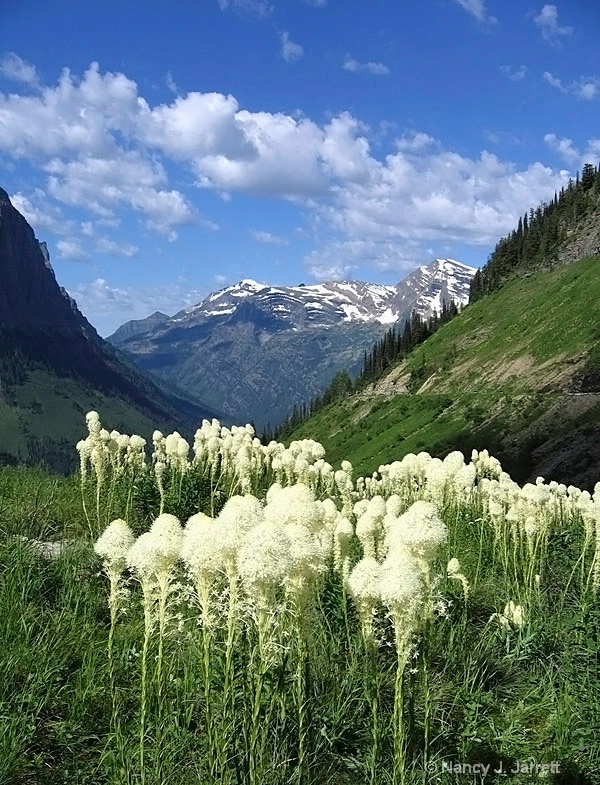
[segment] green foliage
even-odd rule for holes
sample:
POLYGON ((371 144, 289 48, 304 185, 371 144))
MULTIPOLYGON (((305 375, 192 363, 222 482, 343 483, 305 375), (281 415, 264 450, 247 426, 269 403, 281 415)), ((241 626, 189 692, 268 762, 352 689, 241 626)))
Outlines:
POLYGON ((597 367, 598 327, 600 323, 600 303, 597 296, 598 258, 594 256, 550 270, 538 270, 526 279, 516 278, 468 307, 405 357, 399 370, 408 381, 408 394, 383 376, 383 381, 327 406, 290 433, 287 439, 315 438, 322 442, 334 465, 346 458, 362 473, 371 474, 381 464, 424 449, 439 456, 458 448, 468 455, 473 448, 491 450, 519 482, 536 478, 541 461, 551 464, 542 471, 545 476, 592 489, 598 478, 600 403, 590 395, 579 397, 571 386, 571 378, 586 377, 597 367), (440 407, 441 400, 450 402, 440 407))
MULTIPOLYGON (((407 730, 406 785, 423 783, 424 740, 428 732, 428 783, 454 783, 457 775, 444 774, 443 764, 456 762, 512 768, 530 761, 559 766, 552 782, 595 784, 599 763, 600 676, 596 667, 600 618, 597 601, 580 578, 589 569, 594 553, 582 549, 582 523, 574 518, 553 534, 534 566, 542 575, 539 591, 529 594, 523 579, 532 566, 510 545, 510 527, 505 526, 499 547, 475 500, 471 505, 447 505, 442 514, 450 529, 449 544, 436 566, 442 577, 448 557, 458 555, 471 586, 466 604, 460 585, 443 577, 436 588, 447 609, 428 626, 405 679, 404 706, 407 730), (526 605, 525 627, 505 629, 492 619, 512 597, 526 605)), ((3 728, 0 738, 0 782, 12 785, 40 782, 56 785, 132 785, 141 782, 137 754, 141 638, 140 597, 136 588, 115 630, 113 672, 118 702, 118 734, 111 723, 107 638, 109 630, 106 581, 87 541, 76 543, 56 561, 42 560, 32 548, 12 537, 28 519, 27 536, 84 537, 85 527, 77 513, 77 478, 56 478, 29 470, 0 470, 0 613, 1 617, 0 700, 3 728)), ((370 773, 373 705, 381 715, 379 750, 375 765, 375 782, 390 785, 393 738, 388 720, 393 704, 395 655, 390 624, 382 615, 376 621, 380 643, 375 656, 378 679, 373 692, 358 621, 337 574, 329 572, 322 588, 318 612, 311 613, 304 713, 307 723, 305 784, 365 785, 370 773)), ((159 699, 156 643, 150 649, 145 781, 148 785, 201 783, 248 782, 249 771, 243 761, 231 779, 208 774, 208 735, 201 649, 196 635, 173 635, 165 638, 162 654, 162 691, 159 699)), ((294 654, 267 673, 262 687, 258 729, 273 757, 259 780, 266 785, 292 782, 298 759, 294 654)), ((238 641, 234 669, 245 677, 235 693, 231 728, 212 727, 240 749, 244 748, 243 724, 249 721, 256 680, 251 638, 238 641)), ((221 716, 225 657, 222 642, 212 641, 210 694, 215 717, 221 716)), ((149 495, 145 510, 155 509, 149 481, 137 480, 135 496, 149 495)), ((525 772, 509 777, 515 785, 528 785, 537 779, 525 772)), ((490 771, 485 783, 499 785, 507 779, 490 771)), ((184 620, 188 630, 197 625, 189 608, 184 620)), ((294 619, 285 617, 279 622, 292 630, 294 619)))
MULTIPOLYGON (((422 343, 444 324, 448 322, 458 314, 458 309, 453 300, 448 306, 444 300, 441 314, 435 313, 427 320, 415 312, 405 322, 401 332, 397 332, 394 325, 373 346, 369 352, 365 351, 362 370, 353 382, 347 371, 338 371, 330 384, 322 395, 316 397, 301 407, 294 406, 293 411, 273 433, 268 428, 263 432, 262 439, 265 444, 272 438, 281 439, 287 437, 306 420, 328 405, 346 397, 355 391, 362 390, 382 377, 388 369, 410 353, 414 348, 422 343)), ((419 380, 415 379, 413 386, 419 380)))
POLYGON ((581 181, 578 173, 576 183, 570 180, 567 189, 563 187, 550 203, 543 203, 519 219, 518 227, 498 242, 486 265, 477 271, 472 281, 470 292, 470 302, 474 302, 483 296, 500 288, 518 271, 532 271, 543 265, 547 266, 558 260, 558 251, 578 233, 586 217, 597 212, 600 206, 600 171, 592 164, 588 163, 583 166, 581 181))

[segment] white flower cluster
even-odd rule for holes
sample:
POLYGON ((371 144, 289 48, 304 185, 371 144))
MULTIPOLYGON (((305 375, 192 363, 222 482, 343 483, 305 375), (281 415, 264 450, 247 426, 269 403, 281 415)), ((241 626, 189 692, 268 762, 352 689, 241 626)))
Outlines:
POLYGON ((525 621, 525 616, 523 607, 521 605, 517 605, 511 600, 506 604, 502 614, 495 613, 490 617, 490 621, 496 619, 507 633, 513 627, 520 630, 524 627, 525 621))
POLYGON ((386 608, 393 623, 398 655, 401 659, 407 656, 410 639, 419 624, 431 611, 431 593, 433 565, 441 548, 447 541, 447 529, 433 504, 423 500, 416 501, 403 513, 399 513, 403 502, 398 495, 391 495, 386 502, 380 495, 356 503, 353 510, 357 518, 356 532, 363 549, 363 557, 348 574, 347 587, 354 600, 366 640, 373 640, 373 621, 379 606, 386 608))
POLYGON ((408 454, 400 461, 380 466, 378 471, 371 478, 361 478, 357 483, 357 490, 361 490, 367 496, 380 494, 384 496, 395 494, 402 500, 405 506, 418 499, 428 500, 440 507, 450 503, 461 504, 468 503, 473 495, 478 477, 477 468, 474 463, 466 464, 462 453, 454 450, 442 460, 433 457, 428 453, 408 454))
MULTIPOLYGON (((311 439, 293 441, 288 447, 275 441, 262 445, 251 425, 226 427, 215 419, 211 421, 203 420, 201 427, 195 433, 191 458, 189 442, 176 431, 168 435, 156 430, 152 436, 153 449, 151 460, 160 488, 166 468, 182 473, 191 469, 210 470, 234 475, 238 480, 242 493, 250 492, 255 479, 270 471, 279 485, 290 485, 300 482, 325 495, 332 493, 336 486, 336 479, 331 465, 324 460, 325 450, 321 444, 311 439)), ((97 412, 90 412, 87 416, 89 436, 76 445, 81 457, 82 475, 86 475, 89 463, 103 475, 103 468, 120 470, 128 465, 144 466, 146 461, 144 452, 145 440, 138 436, 128 436, 102 429, 97 412)), ((349 493, 352 489, 352 466, 345 461, 337 482, 349 493)))
POLYGON ((78 442, 76 448, 80 456, 80 468, 82 479, 86 479, 90 466, 98 484, 102 485, 110 471, 118 475, 128 469, 139 469, 145 465, 145 449, 146 441, 138 435, 129 436, 114 430, 110 432, 102 427, 98 413, 93 410, 86 415, 88 434, 87 438, 78 442))
POLYGON ((298 483, 289 486, 271 485, 265 504, 250 494, 231 497, 214 520, 201 512, 191 516, 183 529, 175 515, 160 514, 149 530, 135 539, 126 523, 121 520, 113 521, 97 541, 94 550, 104 560, 106 570, 121 573, 128 567, 141 583, 146 604, 153 607, 160 592, 176 579, 178 564, 182 564, 198 600, 204 622, 212 624, 211 604, 223 586, 234 591, 239 581, 249 605, 262 608, 284 599, 298 606, 310 599, 332 556, 334 539, 344 519, 331 498, 320 502, 308 486, 298 483))

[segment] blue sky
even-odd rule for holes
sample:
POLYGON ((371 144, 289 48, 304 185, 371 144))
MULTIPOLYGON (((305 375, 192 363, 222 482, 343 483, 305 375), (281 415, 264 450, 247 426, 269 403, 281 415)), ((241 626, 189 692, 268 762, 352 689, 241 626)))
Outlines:
POLYGON ((49 248, 56 276, 103 336, 130 318, 143 318, 158 309, 171 314, 244 277, 286 286, 341 278, 393 283, 433 257, 450 257, 478 267, 486 261, 498 238, 513 228, 521 212, 549 198, 587 161, 600 161, 600 4, 595 0, 564 0, 555 4, 524 0, 170 0, 86 0, 2 0, 0 7, 0 184, 49 248))

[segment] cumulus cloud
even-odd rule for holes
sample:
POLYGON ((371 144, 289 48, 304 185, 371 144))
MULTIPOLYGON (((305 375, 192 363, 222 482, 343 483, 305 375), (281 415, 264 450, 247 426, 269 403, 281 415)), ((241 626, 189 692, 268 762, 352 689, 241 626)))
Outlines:
POLYGON ((356 271, 367 264, 370 268, 383 272, 392 272, 398 274, 398 279, 423 263, 424 254, 433 256, 434 252, 431 248, 425 248, 417 241, 407 240, 401 244, 388 240, 371 237, 366 239, 360 238, 349 240, 333 240, 307 255, 305 263, 311 276, 318 281, 345 280, 356 278, 356 271))
POLYGON ((600 92, 600 80, 596 77, 592 77, 590 78, 582 78, 576 86, 575 90, 578 97, 584 100, 592 100, 597 97, 600 92))
POLYGON ((345 70, 352 73, 368 73, 374 75, 386 75, 390 73, 388 66, 380 62, 369 62, 361 63, 348 55, 347 55, 342 67, 345 70))
POLYGON ((73 234, 74 222, 66 219, 58 206, 50 203, 45 192, 37 187, 30 195, 26 195, 21 192, 14 193, 10 197, 12 204, 25 218, 38 235, 41 231, 50 231, 59 235, 73 234))
POLYGON ((476 19, 481 22, 491 24, 495 24, 498 20, 488 13, 484 0, 455 0, 461 7, 476 19))
POLYGON ((62 259, 74 261, 88 261, 88 256, 81 245, 77 240, 59 240, 57 243, 57 248, 62 259))
POLYGON ((180 89, 175 81, 171 71, 168 71, 165 77, 165 83, 170 92, 177 96, 180 92, 180 89))
POLYGON ((261 244, 267 245, 284 246, 290 243, 284 238, 266 231, 252 230, 251 234, 255 241, 261 244))
POLYGON ((582 77, 565 85, 561 79, 546 71, 543 75, 544 81, 552 87, 563 93, 572 95, 582 100, 590 101, 596 98, 600 93, 600 78, 596 77, 582 77))
POLYGON ((584 149, 580 150, 574 144, 573 140, 567 137, 559 137, 553 133, 549 133, 544 136, 544 141, 548 147, 556 153, 567 163, 572 167, 582 167, 583 164, 597 161, 600 156, 600 139, 597 138, 588 140, 584 149))
POLYGON ((564 93, 568 92, 559 78, 556 77, 551 73, 547 71, 543 75, 543 80, 547 83, 552 87, 564 93))
MULTIPOLYGON (((79 79, 65 70, 55 86, 45 87, 36 96, 0 95, 0 151, 8 160, 22 157, 44 174, 46 202, 87 211, 78 221, 78 233, 94 242, 105 233, 95 231, 95 225, 114 223, 129 212, 139 214, 148 226, 173 241, 181 225, 193 223, 216 228, 200 216, 185 194, 170 187, 169 173, 176 170, 181 180, 193 176, 196 187, 223 196, 240 193, 286 199, 302 206, 312 220, 316 253, 307 260, 310 267, 343 277, 363 259, 366 264, 404 264, 419 257, 417 250, 451 242, 484 247, 511 229, 524 209, 542 200, 564 181, 566 174, 535 163, 523 169, 486 152, 470 158, 448 150, 426 132, 414 130, 387 143, 388 153, 376 154, 372 146, 378 135, 347 111, 320 123, 302 115, 246 110, 230 95, 194 92, 174 97, 171 102, 151 106, 133 81, 118 73, 102 73, 95 63, 79 79)), ((74 253, 75 230, 64 229, 62 253, 74 253)), ((32 212, 37 201, 27 193, 21 204, 32 212)), ((126 256, 122 245, 105 247, 126 256)))
POLYGON ((291 40, 287 31, 283 31, 279 33, 280 43, 280 53, 285 62, 292 63, 296 62, 303 57, 304 51, 303 47, 297 43, 291 40))
POLYGON ((140 249, 136 246, 128 243, 119 243, 104 237, 99 237, 96 242, 96 249, 101 252, 118 258, 131 258, 137 255, 140 249))
POLYGON ((414 132, 412 133, 403 135, 395 140, 395 147, 399 150, 404 152, 417 153, 422 152, 431 147, 437 144, 436 140, 428 134, 421 132, 414 132))
POLYGON ((273 10, 273 6, 264 0, 218 0, 219 8, 224 11, 230 9, 240 12, 245 12, 260 18, 269 16, 273 10))
POLYGON ((573 32, 573 28, 569 26, 560 26, 558 23, 558 10, 556 5, 550 4, 545 4, 539 14, 533 17, 533 21, 540 31, 543 39, 553 46, 560 46, 562 38, 571 36, 573 32))
POLYGON ((0 74, 7 79, 16 82, 28 85, 37 89, 40 85, 40 80, 35 66, 28 63, 14 53, 9 53, 0 60, 0 74))
POLYGON ((408 263, 419 259, 418 250, 433 244, 465 244, 484 247, 492 244, 515 225, 520 214, 532 204, 540 202, 567 179, 567 172, 557 172, 537 162, 522 170, 486 151, 476 158, 465 157, 439 147, 424 154, 399 150, 374 167, 368 183, 345 183, 331 203, 319 205, 320 225, 331 227, 333 242, 324 242, 321 248, 306 260, 312 271, 325 270, 329 275, 333 263, 342 270, 354 268, 360 255, 367 264, 393 269, 406 269, 408 263))

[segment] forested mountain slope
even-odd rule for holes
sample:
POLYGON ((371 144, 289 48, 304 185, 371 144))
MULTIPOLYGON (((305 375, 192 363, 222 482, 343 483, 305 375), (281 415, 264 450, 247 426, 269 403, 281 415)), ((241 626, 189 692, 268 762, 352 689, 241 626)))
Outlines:
POLYGON ((514 270, 511 278, 500 289, 477 300, 413 351, 405 360, 364 390, 326 407, 297 429, 289 438, 312 437, 321 440, 333 461, 348 458, 360 473, 369 473, 407 453, 425 450, 441 456, 451 450, 490 449, 516 478, 523 481, 538 475, 591 488, 600 476, 600 256, 595 255, 549 270, 514 270))

